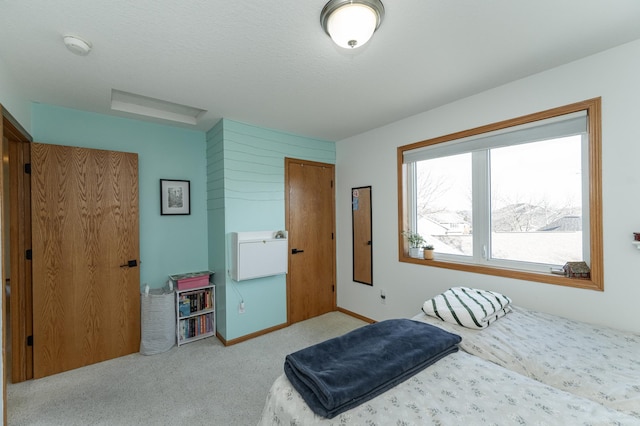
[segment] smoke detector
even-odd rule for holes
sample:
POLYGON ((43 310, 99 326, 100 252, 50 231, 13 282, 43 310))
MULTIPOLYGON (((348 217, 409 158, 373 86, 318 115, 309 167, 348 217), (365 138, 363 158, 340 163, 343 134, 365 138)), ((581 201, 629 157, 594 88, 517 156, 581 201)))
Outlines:
POLYGON ((80 38, 75 36, 67 35, 63 37, 64 43, 68 50, 77 55, 82 56, 86 56, 90 51, 92 47, 91 43, 80 38))

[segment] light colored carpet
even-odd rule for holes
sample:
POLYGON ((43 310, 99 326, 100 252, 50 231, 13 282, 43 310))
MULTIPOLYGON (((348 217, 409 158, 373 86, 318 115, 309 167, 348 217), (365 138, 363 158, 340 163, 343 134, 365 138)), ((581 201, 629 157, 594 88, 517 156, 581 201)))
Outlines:
POLYGON ((269 389, 273 381, 282 373, 285 354, 345 333, 366 324, 360 320, 338 312, 332 312, 226 348, 214 337, 171 349, 163 354, 148 356, 135 354, 36 380, 8 385, 7 409, 9 425, 225 425, 254 425, 258 422, 269 389))

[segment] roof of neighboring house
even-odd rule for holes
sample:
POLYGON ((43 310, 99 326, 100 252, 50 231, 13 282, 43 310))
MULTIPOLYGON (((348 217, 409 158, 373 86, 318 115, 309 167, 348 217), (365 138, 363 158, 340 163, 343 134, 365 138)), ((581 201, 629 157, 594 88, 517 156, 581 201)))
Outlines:
POLYGON ((547 232, 575 232, 582 231, 582 216, 575 216, 566 216, 562 217, 543 227, 538 229, 538 231, 547 232))
POLYGON ((454 212, 442 212, 438 213, 429 214, 429 219, 437 223, 441 224, 464 223, 468 222, 460 215, 454 212))

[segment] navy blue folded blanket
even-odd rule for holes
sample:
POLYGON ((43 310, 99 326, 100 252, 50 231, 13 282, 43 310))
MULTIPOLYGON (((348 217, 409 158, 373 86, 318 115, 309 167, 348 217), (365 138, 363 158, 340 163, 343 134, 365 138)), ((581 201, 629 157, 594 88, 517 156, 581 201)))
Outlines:
POLYGON ((331 418, 379 395, 422 370, 447 355, 457 351, 461 337, 426 323, 407 319, 392 319, 364 326, 346 334, 306 348, 286 356, 284 370, 288 379, 315 413, 327 418, 331 418))

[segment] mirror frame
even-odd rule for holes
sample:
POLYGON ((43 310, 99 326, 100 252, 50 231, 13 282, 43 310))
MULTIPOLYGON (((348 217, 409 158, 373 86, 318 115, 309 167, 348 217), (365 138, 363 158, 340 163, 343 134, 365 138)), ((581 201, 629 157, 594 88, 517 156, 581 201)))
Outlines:
POLYGON ((353 281, 368 285, 373 286, 373 261, 372 257, 373 253, 372 230, 372 190, 371 186, 353 187, 351 191, 352 203, 352 240, 353 270, 353 281))

